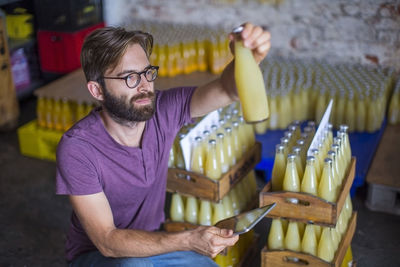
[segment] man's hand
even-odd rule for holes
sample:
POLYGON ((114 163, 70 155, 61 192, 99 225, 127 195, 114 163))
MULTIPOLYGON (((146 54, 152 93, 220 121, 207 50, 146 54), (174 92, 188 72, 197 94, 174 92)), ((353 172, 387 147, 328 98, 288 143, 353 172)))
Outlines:
MULTIPOLYGON (((269 32, 264 30, 262 27, 254 25, 250 23, 241 24, 244 28, 240 35, 242 39, 244 46, 252 50, 253 55, 257 63, 259 63, 265 58, 269 51, 271 46, 271 41, 270 43, 271 36, 269 32)), ((229 36, 231 41, 230 43, 230 47, 233 54, 234 49, 234 43, 235 37, 232 32, 229 36)))
POLYGON ((190 231, 189 244, 189 249, 197 252, 204 255, 214 258, 223 250, 228 246, 232 246, 238 241, 239 235, 234 235, 232 230, 222 229, 212 226, 200 226, 195 229, 190 231))

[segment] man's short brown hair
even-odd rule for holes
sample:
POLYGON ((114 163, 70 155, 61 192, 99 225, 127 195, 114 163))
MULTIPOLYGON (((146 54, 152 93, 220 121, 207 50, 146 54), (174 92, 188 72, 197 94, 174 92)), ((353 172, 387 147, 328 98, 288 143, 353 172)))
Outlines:
POLYGON ((108 69, 114 69, 121 59, 129 45, 134 44, 139 44, 145 52, 148 58, 151 55, 153 43, 153 38, 151 34, 140 31, 128 31, 121 27, 106 27, 99 29, 97 29, 88 35, 85 40, 81 52, 81 64, 87 81, 96 81, 103 85, 104 82, 102 77, 108 69))

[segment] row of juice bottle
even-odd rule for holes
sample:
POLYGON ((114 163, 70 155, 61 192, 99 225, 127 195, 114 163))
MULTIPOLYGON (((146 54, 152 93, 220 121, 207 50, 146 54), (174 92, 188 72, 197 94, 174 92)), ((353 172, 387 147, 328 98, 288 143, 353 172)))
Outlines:
POLYGON ((64 98, 56 98, 46 97, 39 95, 38 97, 36 110, 37 116, 37 122, 39 127, 51 130, 61 131, 65 131, 69 129, 73 124, 81 119, 85 116, 91 111, 94 106, 92 103, 76 102, 70 101, 64 98))
MULTIPOLYGON (((185 133, 181 132, 170 152, 169 167, 174 167, 183 169, 187 169, 194 172, 202 174, 212 179, 217 180, 240 160, 246 152, 250 150, 255 145, 255 136, 253 126, 245 123, 239 109, 233 109, 232 112, 224 110, 219 110, 219 121, 214 123, 208 127, 208 130, 204 130, 201 135, 195 137, 194 141, 190 150, 190 166, 185 166, 179 141, 185 137, 185 133)), ((190 127, 183 130, 190 131, 190 127)))
POLYGON ((373 132, 379 129, 385 117, 386 108, 395 80, 393 69, 386 72, 380 69, 374 69, 357 65, 331 65, 320 61, 288 60, 277 58, 269 58, 260 64, 262 70, 267 90, 270 112, 270 119, 258 126, 258 133, 262 133, 269 129, 285 129, 293 121, 315 120, 319 122, 330 100, 334 99, 331 116, 332 125, 336 128, 343 124, 349 125, 349 132, 373 132))
POLYGON ((229 48, 229 41, 227 33, 227 29, 220 27, 212 27, 205 25, 168 23, 138 19, 133 22, 134 27, 152 33, 155 41, 150 59, 151 64, 160 66, 159 73, 160 77, 173 77, 180 74, 188 74, 197 71, 209 71, 216 74, 221 72, 228 62, 232 61, 232 55, 229 48))
MULTIPOLYGON (((272 182, 272 191, 280 191, 305 192, 322 198, 328 201, 335 202, 340 192, 341 187, 351 161, 351 149, 346 125, 341 125, 336 137, 333 137, 332 125, 328 125, 328 129, 326 129, 317 149, 312 149, 312 156, 306 156, 310 143, 314 136, 314 128, 309 126, 305 127, 306 131, 302 133, 299 124, 294 124, 289 127, 289 131, 285 131, 285 137, 281 138, 281 143, 276 146, 276 151, 272 173, 271 184, 272 182)), ((311 121, 308 125, 315 125, 311 121)))
POLYGON ((216 203, 193 196, 183 196, 178 193, 172 194, 170 209, 170 219, 174 222, 186 222, 199 225, 212 225, 221 220, 238 214, 243 211, 253 202, 257 195, 257 188, 256 179, 254 171, 252 171, 230 190, 228 194, 224 196, 222 200, 216 203))
POLYGON ((271 225, 267 241, 268 246, 268 250, 291 250, 291 251, 307 253, 318 257, 328 262, 332 262, 346 231, 352 214, 352 203, 349 195, 348 195, 338 219, 336 226, 334 227, 321 226, 313 224, 307 224, 300 222, 284 220, 285 219, 273 219, 271 225))
POLYGON ((397 81, 397 82, 390 101, 388 113, 388 122, 393 125, 399 124, 400 122, 400 80, 397 81))

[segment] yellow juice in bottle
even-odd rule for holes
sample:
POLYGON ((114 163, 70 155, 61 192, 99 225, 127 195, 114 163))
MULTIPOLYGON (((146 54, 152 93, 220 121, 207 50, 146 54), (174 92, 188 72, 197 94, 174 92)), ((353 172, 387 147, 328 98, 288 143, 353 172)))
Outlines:
POLYGON ((77 104, 76 113, 76 118, 77 120, 81 120, 82 118, 86 116, 86 106, 85 102, 81 101, 80 100, 77 104))
MULTIPOLYGON (((243 111, 244 118, 246 122, 257 122, 265 120, 269 117, 269 111, 266 91, 263 76, 259 67, 255 61, 251 50, 245 47, 240 39, 235 42, 235 79, 239 97, 243 111)), ((241 30, 237 30, 236 32, 241 32, 241 30)))
POLYGON ((246 152, 250 149, 249 144, 246 133, 246 126, 244 120, 242 116, 239 116, 239 132, 240 142, 242 145, 242 150, 244 154, 246 152))
POLYGON ((271 225, 271 226, 268 237, 268 249, 271 250, 280 250, 284 249, 284 235, 281 220, 279 219, 273 219, 271 225))
POLYGON ((317 181, 317 177, 315 169, 315 157, 313 156, 309 156, 308 158, 307 156, 307 161, 305 170, 303 178, 301 184, 301 192, 304 192, 317 196, 317 192, 318 186, 317 181))
POLYGON ((213 208, 212 223, 212 225, 215 225, 217 222, 226 218, 226 213, 224 209, 224 207, 222 201, 220 201, 220 202, 212 204, 213 208))
POLYGON ((176 138, 175 146, 176 158, 175 158, 176 160, 175 164, 176 168, 182 169, 186 169, 186 168, 183 156, 182 149, 180 144, 180 140, 184 138, 185 136, 185 134, 181 133, 183 134, 179 134, 179 138, 177 140, 176 138))
POLYGON ((328 262, 332 261, 334 257, 334 248, 332 243, 331 232, 329 227, 323 227, 320 240, 318 245, 317 254, 318 257, 328 262))
POLYGON ((345 117, 345 121, 349 128, 350 133, 355 131, 356 117, 355 119, 356 114, 355 111, 355 107, 354 98, 352 94, 349 94, 349 96, 346 102, 345 117))
POLYGON ((191 158, 191 171, 196 172, 202 174, 204 174, 204 167, 205 163, 204 158, 204 153, 202 143, 202 138, 199 136, 198 135, 195 139, 195 141, 194 145, 192 149, 191 158))
POLYGON ((243 154, 242 145, 240 142, 239 129, 239 124, 237 121, 233 121, 232 124, 232 138, 234 150, 236 160, 239 161, 243 154))
POLYGON ((224 142, 224 146, 225 154, 230 168, 236 164, 236 159, 234 151, 233 143, 232 138, 232 130, 230 127, 226 127, 225 129, 224 142))
POLYGON ((297 156, 293 154, 289 154, 287 158, 287 162, 283 183, 283 187, 282 185, 283 190, 287 191, 298 192, 300 191, 300 182, 299 177, 297 171, 295 160, 297 156))
POLYGON ((39 126, 42 127, 46 127, 46 98, 40 95, 38 96, 36 112, 37 116, 37 121, 39 126))
POLYGON ((212 139, 210 140, 209 141, 209 146, 208 153, 206 158, 205 171, 205 175, 210 178, 214 180, 217 180, 221 178, 221 173, 222 175, 221 169, 217 155, 216 148, 216 140, 212 139))
POLYGON ((177 194, 179 193, 174 193, 172 196, 171 200, 170 213, 170 217, 172 221, 177 222, 183 222, 184 220, 184 215, 185 213, 184 208, 184 204, 181 195, 177 194))
POLYGON ((317 240, 314 228, 314 225, 310 224, 307 224, 304 232, 301 244, 301 251, 316 256, 317 254, 317 240))
POLYGON ((336 163, 336 154, 334 151, 330 150, 331 151, 328 151, 327 157, 331 159, 332 161, 332 176, 335 189, 335 194, 337 195, 340 189, 340 184, 339 175, 336 163))
POLYGON ((360 96, 358 99, 356 110, 356 131, 360 132, 364 132, 365 131, 366 119, 366 110, 365 101, 363 96, 360 96))
POLYGON ((222 200, 222 203, 224 207, 225 213, 226 218, 234 216, 234 212, 232 202, 230 197, 228 194, 224 196, 222 200))
POLYGON ((53 121, 54 129, 60 131, 62 130, 62 111, 61 102, 59 99, 55 99, 54 101, 53 112, 53 121))
POLYGON ((274 130, 278 129, 278 109, 276 96, 272 96, 268 98, 269 100, 270 116, 268 121, 268 125, 269 129, 274 130))
POLYGON ((352 252, 350 244, 349 246, 344 257, 343 261, 341 265, 341 267, 352 267, 353 265, 353 259, 352 252))
POLYGON ((226 154, 225 156, 224 141, 224 134, 222 133, 217 133, 216 148, 217 156, 221 167, 221 171, 222 173, 226 173, 229 169, 229 164, 226 154))
POLYGON ((201 200, 200 203, 199 220, 199 224, 201 225, 205 225, 209 226, 211 225, 212 213, 212 209, 210 201, 205 200, 201 200))
POLYGON ((314 155, 315 161, 315 163, 314 163, 317 179, 317 180, 318 185, 321 177, 322 171, 321 168, 322 170, 322 168, 320 164, 319 155, 319 150, 317 149, 313 149, 311 150, 313 157, 314 155))
POLYGON ((229 194, 232 204, 232 208, 233 208, 234 215, 238 215, 239 214, 241 210, 240 211, 240 206, 239 199, 237 195, 236 190, 232 189, 228 194, 229 194))
POLYGON ((336 200, 335 187, 332 175, 332 160, 328 158, 326 158, 324 162, 324 165, 320 182, 319 181, 318 192, 318 196, 326 200, 331 202, 335 202, 336 200))
POLYGON ((166 45, 162 44, 159 44, 158 49, 157 59, 160 69, 159 67, 159 72, 158 72, 161 77, 163 77, 167 76, 168 72, 167 71, 167 64, 166 59, 167 61, 166 54, 166 45))
POLYGON ((321 236, 322 230, 321 226, 317 225, 314 225, 314 230, 316 235, 317 243, 319 242, 321 236))
POLYGON ((292 150, 293 152, 296 156, 295 160, 297 171, 299 178, 300 184, 301 182, 301 178, 303 177, 304 173, 301 157, 300 152, 301 152, 301 148, 298 146, 294 146, 292 150))
POLYGON ((184 217, 185 221, 193 224, 197 224, 198 222, 198 203, 196 198, 192 196, 190 196, 186 198, 185 213, 184 217))
POLYGON ((337 228, 331 228, 331 233, 332 243, 334 251, 334 253, 337 249, 339 245, 340 241, 340 237, 336 229, 337 228))
POLYGON ((74 119, 73 117, 73 113, 70 104, 68 100, 64 98, 63 100, 62 98, 62 105, 61 109, 62 117, 62 129, 65 131, 69 129, 73 124, 74 119))
POLYGON ((46 122, 46 126, 48 129, 52 129, 54 128, 53 111, 53 99, 49 98, 47 98, 46 101, 45 110, 46 122))
POLYGON ((298 252, 302 251, 301 250, 301 241, 298 227, 297 222, 291 221, 289 221, 288 226, 287 232, 286 232, 284 244, 286 249, 298 252))

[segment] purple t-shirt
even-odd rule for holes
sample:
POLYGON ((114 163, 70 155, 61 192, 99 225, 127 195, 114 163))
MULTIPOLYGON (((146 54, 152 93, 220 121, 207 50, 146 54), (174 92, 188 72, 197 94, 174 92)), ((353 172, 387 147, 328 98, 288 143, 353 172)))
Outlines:
MULTIPOLYGON (((104 192, 110 204, 115 225, 118 229, 137 229, 151 231, 159 229, 160 225, 164 220, 164 208, 169 152, 177 133, 185 123, 191 122, 190 109, 190 100, 195 88, 175 88, 165 91, 156 91, 156 111, 153 117, 147 121, 144 129, 141 148, 124 146, 116 142, 108 133, 104 127, 99 114, 99 109, 94 110, 86 117, 80 121, 64 134, 58 146, 57 153, 56 193, 70 195, 85 195, 104 192)), ((81 253, 96 249, 86 234, 75 213, 72 213, 70 229, 67 235, 66 248, 66 260, 72 260, 81 253)))

